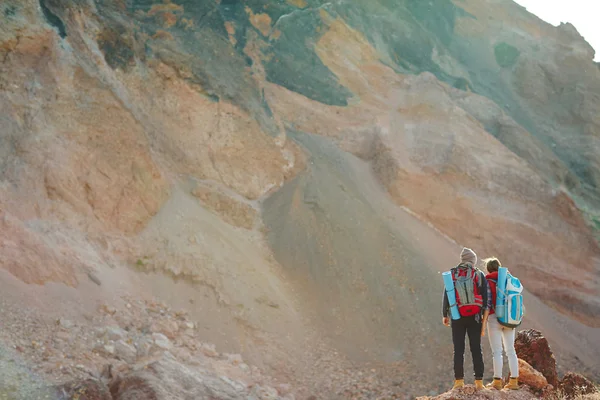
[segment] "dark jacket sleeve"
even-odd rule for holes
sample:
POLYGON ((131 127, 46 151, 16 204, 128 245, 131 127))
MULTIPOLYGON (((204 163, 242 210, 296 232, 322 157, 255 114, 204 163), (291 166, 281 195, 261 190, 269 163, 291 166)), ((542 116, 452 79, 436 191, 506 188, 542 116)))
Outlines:
POLYGON ((488 309, 488 297, 489 289, 487 279, 486 279, 484 274, 480 270, 480 285, 479 289, 480 293, 482 296, 483 303, 482 312, 488 309))
POLYGON ((443 317, 448 317, 449 307, 448 297, 445 288, 444 288, 443 292, 442 309, 442 313, 443 317))

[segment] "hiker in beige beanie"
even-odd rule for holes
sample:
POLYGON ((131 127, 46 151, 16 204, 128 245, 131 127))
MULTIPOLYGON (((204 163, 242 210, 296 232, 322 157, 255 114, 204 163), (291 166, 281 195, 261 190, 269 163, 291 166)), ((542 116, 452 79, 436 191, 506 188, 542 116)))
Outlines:
POLYGON ((464 247, 460 254, 460 264, 451 269, 452 278, 454 285, 454 291, 444 290, 442 313, 443 317, 443 324, 452 328, 452 335, 454 350, 454 369, 455 381, 452 389, 464 387, 464 363, 465 339, 468 335, 473 363, 476 389, 483 389, 484 364, 481 346, 481 338, 485 333, 485 328, 487 320, 489 303, 489 287, 483 272, 476 267, 478 257, 472 249, 464 247), (450 306, 457 306, 459 318, 450 320, 450 306))

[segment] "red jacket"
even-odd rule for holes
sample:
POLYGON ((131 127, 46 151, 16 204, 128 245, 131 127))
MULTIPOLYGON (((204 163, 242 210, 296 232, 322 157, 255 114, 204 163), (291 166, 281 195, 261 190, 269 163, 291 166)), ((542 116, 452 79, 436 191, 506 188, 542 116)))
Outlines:
POLYGON ((496 271, 497 272, 493 272, 486 275, 486 279, 488 282, 490 289, 492 301, 492 306, 490 312, 490 314, 495 314, 496 298, 496 288, 498 276, 498 272, 496 271))

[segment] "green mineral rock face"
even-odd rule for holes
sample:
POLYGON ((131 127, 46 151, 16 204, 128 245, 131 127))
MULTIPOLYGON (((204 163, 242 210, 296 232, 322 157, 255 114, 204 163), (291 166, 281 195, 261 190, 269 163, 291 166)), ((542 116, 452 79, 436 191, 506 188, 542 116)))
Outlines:
POLYGON ((519 50, 513 46, 503 42, 498 44, 494 48, 494 52, 498 65, 504 68, 511 67, 515 64, 520 54, 519 50))

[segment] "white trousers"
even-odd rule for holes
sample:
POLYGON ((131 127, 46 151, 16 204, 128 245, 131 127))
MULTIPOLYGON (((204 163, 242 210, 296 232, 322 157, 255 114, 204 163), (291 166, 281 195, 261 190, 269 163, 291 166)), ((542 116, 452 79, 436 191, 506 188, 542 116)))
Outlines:
POLYGON ((494 378, 502 378, 503 358, 503 345, 507 356, 510 372, 510 376, 515 378, 519 376, 518 365, 518 361, 514 345, 515 337, 515 329, 507 328, 498 323, 495 313, 489 316, 487 327, 488 327, 488 337, 492 351, 494 378))

